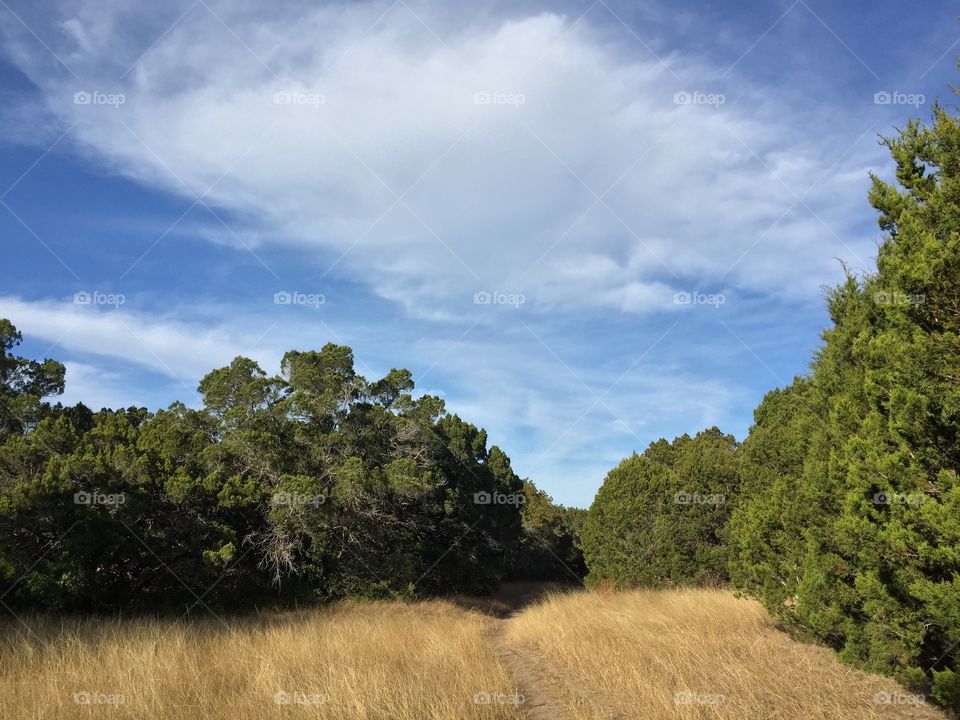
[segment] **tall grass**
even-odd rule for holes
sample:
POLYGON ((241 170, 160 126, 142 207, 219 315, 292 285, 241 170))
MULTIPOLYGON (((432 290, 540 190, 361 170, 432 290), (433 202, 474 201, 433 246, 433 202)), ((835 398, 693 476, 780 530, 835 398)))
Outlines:
POLYGON ((576 720, 643 717, 647 720, 709 718, 737 720, 863 720, 877 718, 944 718, 942 714, 890 680, 842 666, 829 649, 798 643, 778 630, 758 602, 736 598, 722 589, 554 595, 511 620, 507 630, 508 642, 523 649, 548 680, 550 692, 568 709, 566 717, 576 720))
POLYGON ((438 601, 416 604, 348 604, 326 609, 248 616, 224 622, 213 618, 188 623, 156 620, 62 620, 24 617, 32 632, 12 621, 3 625, 0 642, 0 718, 95 718, 176 720, 290 718, 424 720, 483 719, 510 720, 523 716, 515 706, 474 703, 476 693, 516 694, 515 683, 495 659, 484 638, 491 619, 438 601))
POLYGON ((716 590, 556 593, 503 620, 510 607, 536 595, 528 588, 518 588, 514 597, 409 603, 349 603, 305 611, 176 622, 169 620, 24 618, 31 631, 12 619, 0 623, 0 716, 6 720, 76 719, 241 720, 284 718, 383 720, 615 720, 715 719, 722 720, 862 720, 880 718, 944 718, 941 713, 886 679, 841 666, 828 649, 797 643, 776 629, 759 604, 716 590))

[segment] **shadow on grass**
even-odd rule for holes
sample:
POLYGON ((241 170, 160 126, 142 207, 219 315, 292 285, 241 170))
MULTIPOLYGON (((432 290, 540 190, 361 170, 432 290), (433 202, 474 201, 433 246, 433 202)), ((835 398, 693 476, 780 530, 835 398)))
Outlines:
POLYGON ((551 594, 564 594, 582 591, 582 586, 555 582, 526 581, 505 582, 497 592, 489 596, 450 595, 442 598, 464 609, 477 611, 501 619, 511 616, 551 594))

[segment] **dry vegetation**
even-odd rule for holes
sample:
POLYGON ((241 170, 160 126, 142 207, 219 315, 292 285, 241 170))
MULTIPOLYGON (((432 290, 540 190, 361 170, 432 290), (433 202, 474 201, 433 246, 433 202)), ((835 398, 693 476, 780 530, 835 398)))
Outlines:
POLYGON ((759 604, 719 590, 687 590, 670 592, 636 591, 618 594, 586 593, 552 596, 509 621, 507 641, 524 652, 533 668, 542 668, 548 691, 568 710, 565 716, 574 720, 621 718, 667 719, 719 718, 734 720, 865 720, 869 718, 944 718, 932 706, 911 704, 920 700, 890 680, 841 666, 828 649, 798 643, 777 629, 759 604))
POLYGON ((484 638, 489 618, 439 601, 416 604, 347 604, 334 608, 253 616, 231 621, 229 628, 217 620, 177 624, 161 621, 30 621, 35 633, 16 632, 17 624, 4 625, 0 642, 0 705, 2 718, 56 719, 93 718, 176 720, 290 718, 343 718, 404 720, 507 719, 523 717, 514 706, 475 705, 474 694, 484 692, 509 694, 517 691, 512 679, 496 661, 484 638), (122 696, 122 703, 110 704, 111 696, 122 696))
POLYGON ((510 604, 530 599, 527 594, 494 602, 352 603, 310 611, 258 614, 223 622, 213 619, 177 623, 159 620, 61 620, 26 618, 31 634, 12 620, 0 629, 0 704, 5 718, 156 718, 160 720, 295 718, 439 720, 567 718, 571 720, 693 718, 788 719, 944 718, 931 706, 910 704, 912 697, 891 681, 838 665, 830 650, 797 643, 776 629, 759 605, 722 591, 555 593, 508 619, 497 619, 510 604), (507 702, 475 703, 476 693, 499 695, 507 702), (526 696, 519 707, 508 700, 526 696))

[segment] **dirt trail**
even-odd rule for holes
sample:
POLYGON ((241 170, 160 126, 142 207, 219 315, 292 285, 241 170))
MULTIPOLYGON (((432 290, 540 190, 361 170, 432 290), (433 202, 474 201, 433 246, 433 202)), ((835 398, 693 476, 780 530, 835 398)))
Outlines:
POLYGON ((557 700, 553 685, 534 658, 526 654, 519 648, 509 643, 507 636, 508 618, 492 620, 492 629, 487 637, 496 655, 513 677, 524 700, 521 707, 525 708, 531 720, 563 720, 568 717, 561 709, 561 703, 557 700))
POLYGON ((530 650, 511 643, 508 638, 508 628, 512 618, 547 593, 553 591, 570 590, 567 586, 548 583, 509 583, 484 607, 474 609, 481 609, 491 616, 490 627, 487 639, 495 654, 514 679, 525 701, 521 705, 531 720, 567 720, 569 714, 564 711, 564 703, 559 700, 557 681, 543 672, 543 665, 530 650))

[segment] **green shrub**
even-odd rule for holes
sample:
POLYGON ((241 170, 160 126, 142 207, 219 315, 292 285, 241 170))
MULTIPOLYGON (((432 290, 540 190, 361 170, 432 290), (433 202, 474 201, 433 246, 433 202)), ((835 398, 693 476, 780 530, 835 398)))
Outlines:
POLYGON ((691 438, 685 435, 670 443, 663 440, 654 443, 641 455, 633 455, 608 474, 589 511, 583 530, 582 542, 591 586, 610 581, 619 586, 663 586, 723 583, 727 578, 727 561, 724 536, 726 523, 738 491, 737 463, 739 448, 735 439, 713 427, 691 438))

